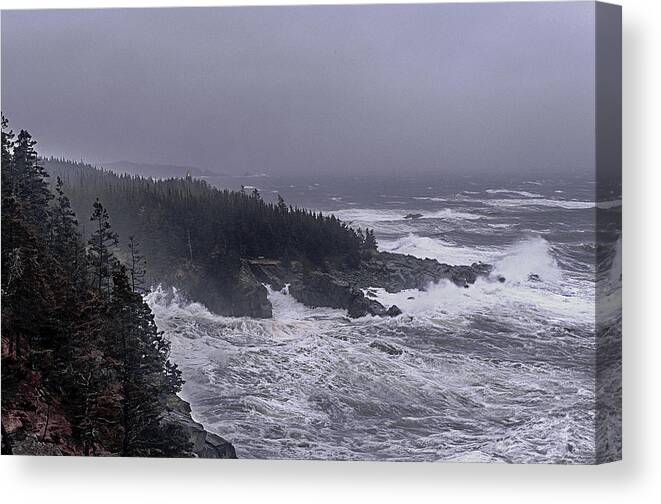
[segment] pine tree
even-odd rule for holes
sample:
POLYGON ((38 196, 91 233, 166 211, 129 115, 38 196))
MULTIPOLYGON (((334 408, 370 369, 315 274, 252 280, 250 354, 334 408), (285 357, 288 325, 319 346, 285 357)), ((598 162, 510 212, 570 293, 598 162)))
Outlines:
POLYGON ((370 230, 366 228, 364 241, 363 248, 368 251, 377 251, 377 242, 374 234, 374 230, 370 230))
MULTIPOLYGON (((51 212, 51 220, 49 242, 50 255, 52 259, 52 267, 50 281, 53 293, 53 331, 52 336, 53 364, 59 366, 69 361, 76 350, 71 335, 75 332, 75 328, 82 306, 86 301, 88 293, 87 265, 85 251, 78 228, 78 222, 68 199, 64 192, 62 179, 57 176, 55 205, 51 212)), ((55 380, 67 380, 56 373, 55 380)))
POLYGON ((97 198, 93 206, 93 213, 90 220, 96 223, 94 231, 88 242, 89 246, 88 254, 90 267, 92 268, 92 276, 96 287, 100 292, 104 292, 110 295, 112 274, 116 266, 116 260, 110 248, 119 245, 118 235, 112 229, 110 224, 108 212, 103 206, 97 198))
POLYGON ((21 130, 13 146, 13 180, 11 185, 24 205, 26 216, 30 223, 43 231, 47 230, 48 220, 48 203, 53 197, 46 181, 48 174, 40 164, 34 147, 36 143, 27 131, 21 130))
POLYGON ((360 227, 359 227, 356 232, 357 235, 359 240, 359 245, 362 249, 364 247, 365 239, 365 235, 360 227))
POLYGON ((56 187, 56 205, 52 211, 51 235, 53 254, 59 265, 65 271, 67 276, 73 281, 71 287, 75 292, 82 292, 87 288, 85 274, 87 267, 84 248, 81 241, 81 236, 78 230, 78 221, 69 199, 64 193, 62 179, 57 176, 56 187))
POLYGON ((145 262, 145 257, 141 253, 139 244, 132 234, 129 238, 128 248, 129 252, 128 266, 131 288, 134 293, 144 293, 146 271, 145 262))
POLYGON ((287 213, 288 209, 287 205, 282 195, 278 194, 277 199, 277 205, 276 205, 279 211, 283 214, 287 213))

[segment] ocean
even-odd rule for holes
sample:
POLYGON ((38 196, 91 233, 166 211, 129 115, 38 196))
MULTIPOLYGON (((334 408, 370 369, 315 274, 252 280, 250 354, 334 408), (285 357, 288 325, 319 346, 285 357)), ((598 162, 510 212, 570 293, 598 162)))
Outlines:
MULTIPOLYGON (((281 177, 257 176, 210 178, 208 182, 228 188, 257 187, 266 200, 281 194, 288 203, 332 214, 356 227, 374 229, 380 250, 431 258, 454 265, 483 261, 496 266, 490 279, 480 279, 467 290, 443 281, 422 291, 391 293, 376 288, 378 298, 386 307, 394 303, 404 312, 400 317, 349 319, 342 310, 304 307, 284 291, 268 289, 274 316, 269 320, 223 317, 212 314, 204 306, 181 299, 177 292, 154 287, 146 297, 158 324, 172 342, 172 358, 180 367, 186 382, 181 395, 190 402, 195 420, 233 443, 240 458, 506 462, 515 463, 594 463, 596 437, 606 437, 606 450, 616 453, 622 441, 607 424, 619 421, 618 412, 605 419, 595 418, 597 352, 595 318, 598 314, 608 328, 612 345, 618 346, 621 333, 621 214, 620 187, 599 187, 599 201, 595 201, 596 182, 570 176, 563 178, 477 177, 281 177), (369 345, 377 340, 403 351, 393 356, 369 345)), ((620 369, 614 359, 604 376, 617 377, 620 369)), ((621 394, 615 378, 606 386, 608 394, 621 394)))

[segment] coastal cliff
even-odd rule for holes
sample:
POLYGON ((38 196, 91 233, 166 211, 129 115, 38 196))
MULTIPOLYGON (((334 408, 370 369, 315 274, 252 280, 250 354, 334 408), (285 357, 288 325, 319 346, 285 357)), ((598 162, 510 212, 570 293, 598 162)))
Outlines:
MULTIPOLYGON (((7 371, 2 381, 6 392, 3 396, 2 413, 2 455, 22 455, 55 456, 59 455, 78 456, 84 455, 83 447, 74 434, 74 427, 67 415, 63 404, 58 400, 51 397, 44 385, 42 373, 32 371, 22 363, 5 358, 3 368, 9 367, 12 375, 23 377, 18 381, 13 381, 7 371), (4 383, 6 377, 9 383, 4 383)), ((223 438, 205 430, 203 426, 192 418, 190 405, 175 394, 162 399, 164 405, 163 424, 180 427, 186 439, 189 449, 181 454, 184 456, 202 458, 237 458, 234 446, 223 438)), ((101 449, 94 455, 113 456, 112 452, 101 449)))

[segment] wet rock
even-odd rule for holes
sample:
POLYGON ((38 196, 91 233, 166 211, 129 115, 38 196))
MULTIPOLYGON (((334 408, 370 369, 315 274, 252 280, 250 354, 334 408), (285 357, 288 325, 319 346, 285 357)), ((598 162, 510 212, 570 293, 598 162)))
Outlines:
POLYGON ((459 286, 464 287, 475 282, 477 277, 477 273, 471 267, 467 266, 454 266, 451 273, 451 278, 452 282, 459 286))
POLYGON ((503 283, 507 282, 506 281, 506 278, 504 276, 500 276, 500 274, 497 278, 498 282, 503 283))
POLYGON ((259 282, 270 286, 274 291, 281 291, 289 281, 288 279, 290 275, 289 269, 284 267, 280 261, 269 261, 249 260, 248 264, 251 270, 259 282))
POLYGON ((235 459, 237 458, 234 446, 229 442, 223 438, 215 434, 206 431, 202 425, 192 419, 190 404, 174 394, 168 398, 166 406, 166 413, 164 416, 164 421, 175 424, 180 425, 189 438, 192 448, 192 455, 202 458, 216 458, 235 459))
POLYGON ((386 310, 384 306, 377 301, 367 298, 361 292, 356 293, 347 309, 348 315, 352 318, 359 318, 367 315, 380 316, 386 315, 386 310))
POLYGON ((539 275, 535 274, 529 274, 528 277, 528 281, 537 282, 541 282, 541 279, 539 275))
POLYGON ((394 317, 398 316, 402 314, 402 310, 398 307, 396 305, 392 305, 386 312, 386 315, 390 317, 394 317))
POLYGON ((334 276, 349 283, 357 288, 383 288, 389 292, 398 292, 408 289, 426 290, 432 284, 444 280, 448 280, 461 287, 475 282, 479 276, 488 276, 494 267, 484 263, 474 263, 469 266, 453 266, 430 259, 422 259, 407 255, 384 252, 380 252, 362 258, 359 267, 355 269, 336 269, 329 272, 334 276))
POLYGON ((362 291, 354 288, 347 282, 336 278, 328 273, 316 272, 311 272, 290 285, 289 292, 296 300, 310 307, 328 307, 347 310, 349 317, 356 318, 368 315, 383 316, 386 312, 385 307, 377 301, 366 297, 362 291))
POLYGON ((234 446, 223 438, 215 434, 207 432, 204 444, 201 450, 195 453, 201 458, 237 459, 236 452, 234 446))
POLYGON ((310 307, 327 307, 341 309, 348 309, 352 302, 355 295, 349 283, 343 280, 339 280, 327 273, 317 272, 310 272, 301 279, 292 282, 289 288, 289 294, 298 301, 310 307))
POLYGON ((397 356, 402 354, 404 352, 399 348, 395 347, 395 346, 388 343, 377 341, 373 341, 369 346, 373 348, 377 349, 390 355, 397 356))
POLYGON ((180 296, 186 300, 201 303, 212 312, 220 315, 233 316, 245 316, 257 318, 270 318, 272 314, 272 308, 268 298, 267 290, 252 272, 247 261, 242 261, 236 278, 233 282, 210 275, 203 268, 189 264, 174 267, 171 273, 159 279, 164 288, 176 287, 180 296))
POLYGON ((272 318, 272 307, 268 297, 268 292, 261 282, 259 282, 245 260, 241 266, 235 287, 232 293, 232 315, 237 316, 247 316, 257 318, 272 318))
POLYGON ((474 272, 478 276, 488 276, 493 270, 493 266, 486 263, 478 262, 476 263, 472 263, 470 267, 474 272))
MULTIPOLYGON (((285 267, 278 261, 256 260, 250 261, 249 265, 257 281, 279 290, 289 283, 289 294, 298 301, 310 307, 328 307, 347 310, 350 317, 355 318, 369 315, 388 316, 388 310, 374 298, 377 294, 373 289, 382 288, 389 292, 394 293, 409 289, 425 290, 431 285, 443 280, 452 281, 456 286, 466 288, 482 276, 487 276, 494 270, 491 265, 483 263, 474 263, 469 266, 453 266, 430 259, 421 259, 413 256, 384 252, 376 252, 363 255, 357 267, 350 267, 328 264, 324 265, 324 271, 305 271, 300 263, 293 261, 285 267)), ((409 300, 415 297, 409 296, 409 300)))
POLYGON ((423 217, 423 215, 419 213, 410 213, 406 215, 405 214, 404 219, 418 219, 422 217, 423 217))

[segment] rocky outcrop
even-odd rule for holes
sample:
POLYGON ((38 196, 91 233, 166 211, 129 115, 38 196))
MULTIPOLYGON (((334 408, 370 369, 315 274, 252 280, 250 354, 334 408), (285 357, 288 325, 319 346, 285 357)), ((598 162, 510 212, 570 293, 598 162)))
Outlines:
POLYGON ((387 310, 386 315, 390 317, 396 317, 402 314, 402 310, 397 306, 393 305, 387 310))
POLYGON ((167 399, 166 412, 164 417, 164 421, 176 424, 182 427, 189 438, 192 448, 192 455, 202 458, 210 458, 233 459, 237 458, 234 446, 229 442, 217 435, 206 431, 202 425, 192 419, 190 404, 177 396, 172 396, 167 399))
POLYGON ((171 272, 157 276, 164 287, 176 287, 179 291, 181 296, 186 299, 204 304, 209 310, 216 314, 230 316, 243 316, 255 318, 272 318, 272 308, 267 296, 267 291, 260 280, 256 278, 247 261, 242 261, 238 273, 234 279, 219 278, 206 272, 203 268, 188 264, 177 268, 173 268, 171 272))
POLYGON ((260 283, 268 285, 274 290, 279 291, 285 288, 286 284, 291 283, 293 278, 302 278, 303 272, 299 263, 293 262, 286 268, 280 260, 269 260, 257 259, 246 261, 255 277, 260 283))
POLYGON ((474 283, 479 276, 488 276, 493 269, 491 265, 480 263, 474 263, 469 266, 454 266, 442 263, 432 259, 421 259, 413 256, 383 252, 368 256, 362 260, 359 268, 352 270, 346 269, 331 272, 335 277, 363 289, 370 287, 380 287, 390 292, 397 292, 407 289, 425 290, 431 284, 445 279, 463 287, 474 283))
POLYGON ((236 283, 232 292, 232 315, 237 316, 247 316, 255 318, 272 318, 272 307, 268 297, 268 293, 265 287, 254 275, 247 261, 242 261, 242 263, 236 283))
POLYGON ((327 307, 347 310, 349 317, 357 318, 369 315, 384 316, 389 312, 382 304, 375 300, 366 297, 362 291, 353 287, 347 282, 336 278, 330 274, 314 271, 294 279, 289 288, 289 294, 298 301, 310 307, 327 307))
POLYGON ((348 315, 352 318, 359 318, 367 315, 380 316, 387 316, 388 310, 379 302, 369 298, 364 295, 363 292, 354 290, 355 294, 350 304, 347 308, 348 315))
POLYGON ((413 256, 382 252, 365 254, 357 268, 340 268, 326 265, 325 272, 317 271, 307 271, 296 261, 285 267, 277 261, 269 260, 248 261, 255 278, 259 281, 279 291, 289 283, 289 294, 302 303, 311 307, 326 307, 346 309, 350 317, 355 318, 367 315, 398 317, 402 312, 397 306, 385 307, 374 298, 374 292, 370 293, 370 288, 382 288, 389 292, 399 292, 406 289, 426 290, 429 285, 446 279, 461 287, 467 288, 481 276, 488 276, 492 270, 492 266, 484 263, 475 263, 469 266, 453 266, 430 259, 420 259, 413 256))
POLYGON ((370 252, 364 254, 356 267, 327 264, 317 270, 303 267, 301 263, 293 261, 285 266, 278 260, 261 258, 249 260, 242 260, 238 275, 233 280, 223 281, 192 266, 175 270, 163 282, 177 287, 185 297, 204 304, 210 311, 223 315, 259 318, 272 318, 272 309, 265 284, 276 290, 281 290, 289 283, 289 293, 300 302, 311 307, 329 307, 346 310, 350 317, 355 318, 367 315, 382 316, 398 316, 402 311, 396 307, 386 307, 377 301, 371 288, 382 288, 392 293, 408 289, 426 290, 429 285, 446 279, 461 287, 467 288, 481 276, 489 276, 493 266, 481 263, 474 263, 469 266, 453 266, 430 259, 422 259, 407 255, 383 252, 370 252))
POLYGON ((289 294, 301 303, 311 307, 326 307, 342 309, 346 309, 352 304, 354 296, 359 295, 351 287, 349 283, 338 279, 327 273, 314 271, 304 275, 300 278, 295 278, 289 288, 289 294))

